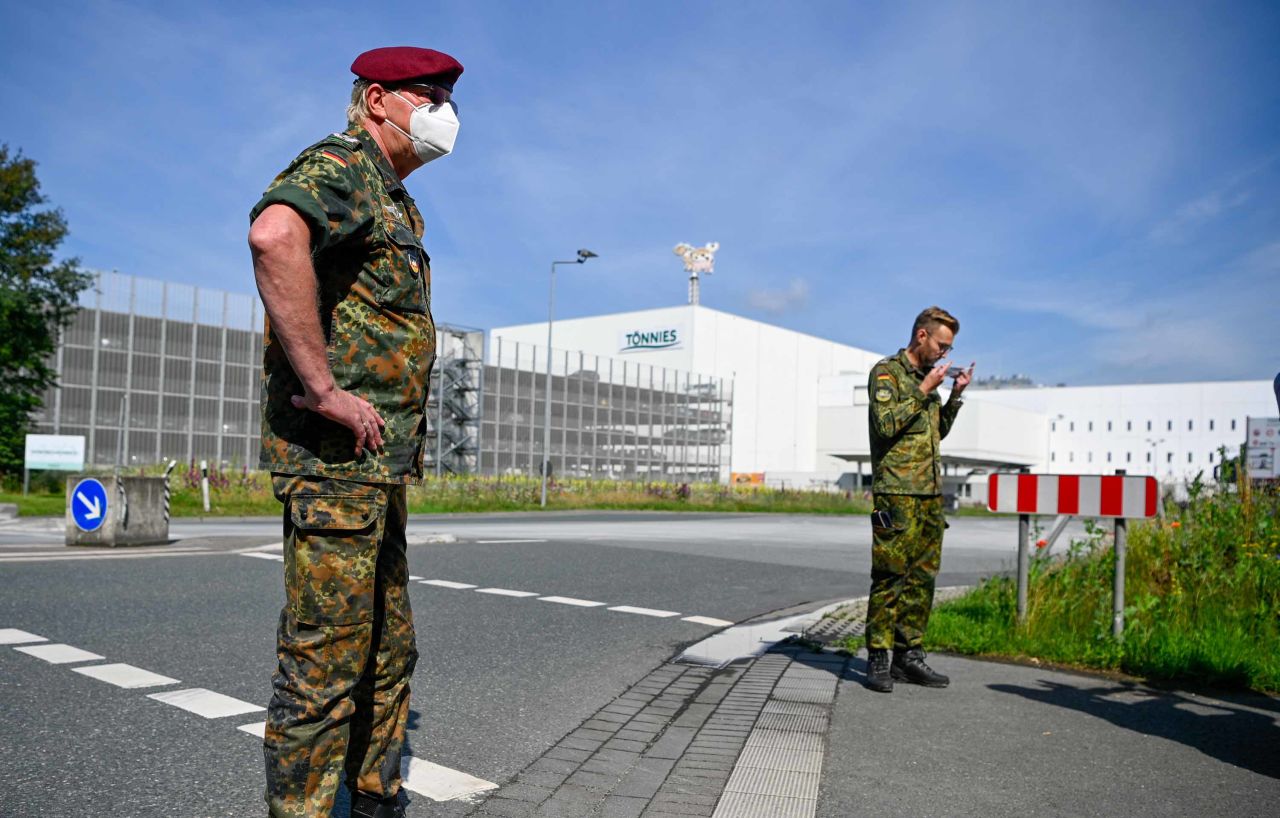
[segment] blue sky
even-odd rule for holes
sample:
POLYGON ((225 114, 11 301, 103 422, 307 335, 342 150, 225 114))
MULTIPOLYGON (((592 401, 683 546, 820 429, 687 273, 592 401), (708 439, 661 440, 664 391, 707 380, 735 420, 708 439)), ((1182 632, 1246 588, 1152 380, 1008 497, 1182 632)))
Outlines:
POLYGON ((6 2, 0 42, 0 139, 38 161, 45 194, 67 214, 72 233, 64 248, 88 266, 245 292, 254 288, 245 238, 248 211, 270 179, 302 148, 343 125, 352 57, 370 47, 409 43, 447 50, 467 66, 456 92, 462 125, 455 153, 413 174, 407 184, 426 215, 436 320, 484 328, 544 318, 548 263, 587 246, 601 257, 580 268, 561 268, 557 315, 577 316, 684 303, 686 282, 674 244, 720 241, 716 273, 703 284, 703 304, 870 349, 892 351, 904 342, 920 307, 939 303, 961 317, 958 359, 979 361, 979 374, 1027 373, 1040 382, 1069 384, 1269 378, 1280 366, 1280 5, 1273 3, 779 3, 731 2, 222 3, 6 2))

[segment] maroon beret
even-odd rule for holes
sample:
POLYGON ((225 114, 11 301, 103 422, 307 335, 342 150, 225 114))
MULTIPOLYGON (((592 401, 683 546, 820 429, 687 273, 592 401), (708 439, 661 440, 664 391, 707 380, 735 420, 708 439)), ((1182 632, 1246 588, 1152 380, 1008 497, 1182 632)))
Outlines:
POLYGON ((431 49, 407 46, 375 48, 358 56, 351 65, 351 70, 357 77, 373 82, 386 84, 422 81, 442 86, 452 92, 454 84, 463 71, 463 66, 451 56, 431 49))

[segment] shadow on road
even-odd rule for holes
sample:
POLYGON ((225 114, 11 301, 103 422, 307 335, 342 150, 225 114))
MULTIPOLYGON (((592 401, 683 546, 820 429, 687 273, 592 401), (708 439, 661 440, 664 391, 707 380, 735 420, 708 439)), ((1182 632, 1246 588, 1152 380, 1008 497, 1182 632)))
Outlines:
POLYGON ((1258 707, 1170 692, 1157 691, 1130 683, 1110 683, 1087 688, 1043 680, 1038 688, 994 683, 988 686, 991 690, 1089 714, 1141 734, 1161 737, 1184 744, 1220 761, 1273 778, 1280 778, 1280 755, 1275 749, 1280 743, 1280 729, 1275 719, 1257 711, 1273 709, 1274 704, 1263 697, 1258 696, 1258 707))

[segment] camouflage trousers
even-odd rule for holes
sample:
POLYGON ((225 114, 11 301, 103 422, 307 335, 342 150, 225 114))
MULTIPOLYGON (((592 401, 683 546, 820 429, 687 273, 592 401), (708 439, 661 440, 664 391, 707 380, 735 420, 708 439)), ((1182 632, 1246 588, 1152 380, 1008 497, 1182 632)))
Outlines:
POLYGON ((941 496, 875 494, 874 502, 875 511, 887 513, 892 524, 884 527, 873 524, 871 587, 867 613, 866 642, 868 649, 913 648, 922 644, 932 605, 936 578, 940 565, 943 532, 945 525, 941 496))
POLYGON ((277 473, 273 478, 274 493, 284 504, 285 605, 278 620, 277 663, 265 732, 266 796, 270 816, 297 818, 330 815, 340 781, 344 779, 348 787, 379 799, 396 795, 400 786, 400 759, 409 707, 409 681, 418 657, 407 586, 406 531, 407 512, 405 487, 277 473))

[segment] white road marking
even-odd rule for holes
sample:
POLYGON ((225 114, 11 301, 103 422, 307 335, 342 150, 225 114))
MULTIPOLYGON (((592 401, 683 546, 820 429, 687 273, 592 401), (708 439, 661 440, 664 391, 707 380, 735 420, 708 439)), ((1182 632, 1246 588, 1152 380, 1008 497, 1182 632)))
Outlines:
POLYGON ((264 738, 266 724, 264 721, 255 723, 238 726, 237 729, 259 738, 264 738))
POLYGON ((47 638, 33 634, 19 629, 11 628, 0 629, 0 645, 11 645, 40 642, 48 642, 47 638))
POLYGON ((259 706, 202 688, 188 689, 149 694, 148 697, 210 719, 261 711, 265 711, 265 707, 259 706))
POLYGON ((100 660, 106 657, 64 644, 42 644, 40 645, 14 647, 17 651, 29 654, 52 664, 62 664, 87 661, 100 660))
POLYGON ((250 552, 242 554, 243 556, 273 561, 283 562, 284 558, 282 554, 269 553, 265 552, 250 552))
POLYGON ((608 610, 620 612, 661 618, 679 616, 679 612, 668 611, 638 607, 628 606, 616 606, 608 608, 608 610))
POLYGON ((467 799, 479 793, 497 789, 497 784, 412 756, 402 756, 401 762, 402 786, 409 790, 439 802, 461 799, 467 799))
POLYGON ((122 688, 131 689, 177 684, 179 680, 158 674, 124 663, 111 664, 71 668, 76 672, 122 688))
POLYGON ((455 589, 471 589, 479 586, 472 584, 442 580, 425 580, 420 583, 422 584, 455 589))
POLYGON ((408 578, 409 581, 414 582, 420 582, 423 578, 419 576, 410 575, 408 578))
MULTIPOLYGON (((412 756, 406 755, 401 758, 402 787, 439 802, 461 799, 466 800, 477 794, 499 788, 497 784, 412 756)), ((237 726, 237 730, 261 739, 265 737, 266 722, 256 722, 237 726)))
POLYGON ((256 552, 267 552, 274 551, 279 552, 283 550, 284 542, 276 542, 258 546, 254 546, 238 549, 233 553, 246 554, 256 552))
POLYGON ((547 539, 491 539, 487 540, 477 540, 477 544, 503 544, 526 543, 538 543, 547 542, 547 539))
POLYGON ((186 548, 188 549, 156 551, 149 552, 131 550, 125 553, 112 553, 94 552, 75 554, 54 553, 50 552, 46 554, 32 553, 19 556, 13 555, 0 555, 0 563, 10 563, 87 560, 140 559, 169 557, 212 556, 219 556, 227 552, 212 551, 199 547, 186 548))
POLYGON ((475 591, 479 593, 489 594, 502 596, 522 598, 533 597, 539 596, 539 594, 532 592, 528 592, 499 588, 494 588, 480 588, 475 591))
POLYGON ((539 601, 544 601, 573 606, 584 607, 595 607, 607 605, 606 603, 579 599, 559 596, 547 596, 539 598, 539 601))
POLYGON ((682 621, 706 625, 714 627, 726 627, 734 624, 733 622, 709 617, 697 616, 692 616, 688 617, 684 617, 682 621))
POLYGON ((173 546, 157 545, 123 549, 121 548, 88 546, 76 547, 69 547, 65 546, 50 546, 47 550, 3 552, 3 557, 47 557, 78 558, 100 556, 114 556, 125 554, 179 553, 180 554, 206 552, 209 548, 202 546, 173 546))

